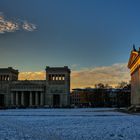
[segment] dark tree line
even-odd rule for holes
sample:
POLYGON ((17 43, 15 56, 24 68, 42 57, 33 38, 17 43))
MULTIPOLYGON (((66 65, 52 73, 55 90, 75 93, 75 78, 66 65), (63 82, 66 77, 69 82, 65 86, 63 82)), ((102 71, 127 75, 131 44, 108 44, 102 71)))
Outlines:
POLYGON ((115 107, 113 106, 118 107, 126 107, 130 106, 130 93, 131 87, 130 83, 122 82, 121 83, 120 82, 116 88, 112 88, 112 87, 106 84, 105 86, 103 83, 100 83, 95 85, 95 89, 93 93, 91 94, 89 94, 89 101, 91 104, 91 106, 96 107, 115 107))

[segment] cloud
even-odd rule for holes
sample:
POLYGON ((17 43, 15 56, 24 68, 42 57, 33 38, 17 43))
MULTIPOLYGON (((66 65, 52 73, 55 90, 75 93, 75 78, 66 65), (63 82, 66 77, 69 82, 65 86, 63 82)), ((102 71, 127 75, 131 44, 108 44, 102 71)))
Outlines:
POLYGON ((27 22, 29 21, 16 20, 12 20, 5 18, 5 17, 1 11, 0 13, 0 34, 3 34, 7 32, 14 32, 18 30, 20 30, 31 31, 29 32, 36 30, 37 28, 35 24, 31 23, 27 22))
POLYGON ((29 23, 26 21, 25 21, 22 26, 23 29, 27 31, 32 31, 36 30, 36 25, 31 23, 29 23))
MULTIPOLYGON (((80 70, 73 70, 71 74, 71 89, 74 88, 95 87, 94 86, 94 85, 101 82, 101 83, 108 84, 112 86, 117 86, 118 83, 122 81, 124 81, 128 82, 130 80, 129 71, 126 63, 123 64, 115 64, 110 66, 94 67, 88 68, 84 68, 80 70)), ((45 78, 45 72, 41 71, 39 72, 21 72, 19 75, 19 79, 25 80, 23 79, 34 80, 44 80, 45 78)))
POLYGON ((19 26, 18 23, 8 20, 5 19, 3 15, 0 15, 0 33, 11 32, 16 32, 14 31, 19 30, 19 26))
POLYGON ((19 77, 20 80, 27 80, 25 79, 30 80, 45 80, 45 72, 43 71, 39 71, 41 72, 20 72, 19 77))
POLYGON ((84 68, 78 71, 73 71, 72 74, 72 79, 71 84, 73 89, 74 88, 81 87, 79 88, 88 87, 94 87, 95 84, 100 83, 100 82, 104 84, 108 84, 112 86, 116 86, 119 82, 124 81, 128 82, 130 80, 129 71, 127 67, 127 64, 113 64, 115 65, 107 66, 98 67, 88 68, 84 68))

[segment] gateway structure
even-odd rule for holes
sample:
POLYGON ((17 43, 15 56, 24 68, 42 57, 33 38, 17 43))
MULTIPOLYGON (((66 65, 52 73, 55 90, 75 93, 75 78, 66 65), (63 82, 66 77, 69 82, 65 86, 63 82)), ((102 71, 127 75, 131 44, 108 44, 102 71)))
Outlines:
POLYGON ((19 72, 11 67, 5 68, 0 68, 0 107, 64 107, 69 105, 70 104, 69 100, 70 92, 70 69, 66 66, 62 67, 46 67, 46 80, 18 80, 18 76, 19 72))
POLYGON ((131 79, 131 103, 132 107, 136 108, 134 109, 140 108, 140 49, 138 50, 135 49, 135 46, 133 46, 133 50, 131 52, 128 64, 128 68, 130 69, 131 79))

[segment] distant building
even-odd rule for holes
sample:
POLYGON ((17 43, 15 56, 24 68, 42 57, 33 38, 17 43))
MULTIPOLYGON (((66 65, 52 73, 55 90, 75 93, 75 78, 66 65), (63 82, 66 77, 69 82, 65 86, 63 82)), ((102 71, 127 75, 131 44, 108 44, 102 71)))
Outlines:
POLYGON ((71 106, 72 105, 77 106, 90 106, 90 100, 89 97, 90 99, 90 94, 93 93, 93 89, 94 90, 93 88, 91 92, 91 88, 90 90, 88 89, 84 89, 76 88, 75 90, 74 88, 70 95, 71 106))
POLYGON ((81 107, 126 107, 130 106, 130 89, 118 89, 108 88, 110 89, 104 88, 86 88, 82 89, 76 88, 75 90, 74 88, 70 95, 71 103, 71 105, 81 107))
POLYGON ((138 107, 140 107, 140 49, 138 50, 135 49, 135 46, 133 46, 133 50, 131 52, 128 64, 128 68, 130 69, 131 79, 131 105, 137 108, 138 107))
POLYGON ((46 67, 46 80, 18 80, 18 74, 19 74, 18 70, 14 70, 12 67, 6 68, 0 68, 0 107, 64 107, 69 105, 70 103, 69 99, 70 91, 70 69, 66 66, 62 67, 46 67))

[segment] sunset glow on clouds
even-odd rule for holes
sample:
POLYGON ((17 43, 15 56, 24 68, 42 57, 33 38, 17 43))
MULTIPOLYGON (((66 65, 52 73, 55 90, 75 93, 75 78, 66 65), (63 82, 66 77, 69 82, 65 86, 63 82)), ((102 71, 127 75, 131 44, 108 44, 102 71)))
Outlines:
POLYGON ((45 80, 45 71, 42 71, 38 72, 20 72, 19 75, 19 79, 22 80, 27 80, 25 79, 30 80, 45 80))
MULTIPOLYGON (((71 73, 71 89, 76 88, 93 87, 94 87, 95 84, 100 83, 100 82, 104 84, 108 84, 112 86, 117 86, 118 83, 124 81, 129 82, 130 78, 129 73, 129 71, 127 67, 127 64, 113 64, 115 65, 99 67, 88 68, 84 68, 80 70, 72 70, 71 73)), ((19 75, 19 79, 22 80, 28 79, 29 80, 45 80, 45 72, 43 71, 39 71, 41 72, 21 72, 19 75)))
POLYGON ((36 29, 36 25, 28 22, 26 21, 22 21, 18 22, 20 21, 15 21, 5 18, 5 17, 1 11, 0 13, 0 34, 2 34, 8 32, 14 32, 18 30, 33 31, 36 29))
POLYGON ((117 86, 118 83, 124 81, 129 82, 130 78, 129 73, 129 71, 127 67, 127 64, 115 64, 110 66, 106 66, 91 68, 87 68, 77 71, 73 71, 72 73, 72 77, 71 82, 72 88, 81 87, 79 88, 88 87, 94 87, 94 85, 99 83, 108 84, 114 87, 117 86))

